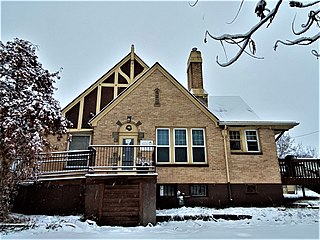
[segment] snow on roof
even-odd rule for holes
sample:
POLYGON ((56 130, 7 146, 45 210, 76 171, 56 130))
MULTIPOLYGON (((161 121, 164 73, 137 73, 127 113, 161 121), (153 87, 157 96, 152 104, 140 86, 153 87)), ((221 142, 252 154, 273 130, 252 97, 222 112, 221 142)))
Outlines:
POLYGON ((221 121, 256 121, 261 119, 257 116, 257 115, 240 96, 209 96, 209 100, 208 107, 211 112, 221 121))

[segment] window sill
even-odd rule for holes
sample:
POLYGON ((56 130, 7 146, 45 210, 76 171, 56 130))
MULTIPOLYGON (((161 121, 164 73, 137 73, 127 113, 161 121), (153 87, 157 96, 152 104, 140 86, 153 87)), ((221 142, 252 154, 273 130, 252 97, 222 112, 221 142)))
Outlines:
POLYGON ((263 155, 263 153, 261 152, 232 152, 231 150, 231 154, 234 155, 263 155))
POLYGON ((200 163, 194 164, 195 163, 191 164, 178 164, 174 163, 172 164, 168 163, 162 164, 163 163, 158 163, 157 162, 156 167, 209 167, 209 164, 205 163, 201 164, 202 163, 198 164, 200 163))

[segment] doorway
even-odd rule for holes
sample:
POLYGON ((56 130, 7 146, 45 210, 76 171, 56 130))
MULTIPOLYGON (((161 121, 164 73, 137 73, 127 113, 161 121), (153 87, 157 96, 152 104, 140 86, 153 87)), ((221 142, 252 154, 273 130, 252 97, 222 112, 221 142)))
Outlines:
POLYGON ((134 138, 123 138, 122 144, 125 145, 122 148, 122 166, 133 166, 134 164, 134 146, 133 148, 134 142, 134 138))

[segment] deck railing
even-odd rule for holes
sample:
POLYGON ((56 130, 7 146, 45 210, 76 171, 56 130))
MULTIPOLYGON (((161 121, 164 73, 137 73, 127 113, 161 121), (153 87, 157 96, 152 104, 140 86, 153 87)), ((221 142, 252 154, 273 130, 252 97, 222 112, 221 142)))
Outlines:
POLYGON ((153 145, 146 146, 138 145, 93 145, 91 146, 95 153, 95 163, 92 169, 98 172, 107 172, 111 173, 120 172, 146 173, 155 172, 155 146, 153 145))
POLYGON ((320 159, 308 158, 289 158, 285 159, 279 159, 280 172, 281 174, 283 184, 306 185, 315 185, 320 184, 320 159))
POLYGON ((127 145, 92 145, 89 150, 81 150, 57 152, 42 153, 37 155, 36 160, 36 172, 39 177, 56 175, 55 176, 75 175, 79 176, 89 174, 117 174, 121 173, 132 174, 144 174, 155 173, 155 162, 154 160, 155 146, 127 145))

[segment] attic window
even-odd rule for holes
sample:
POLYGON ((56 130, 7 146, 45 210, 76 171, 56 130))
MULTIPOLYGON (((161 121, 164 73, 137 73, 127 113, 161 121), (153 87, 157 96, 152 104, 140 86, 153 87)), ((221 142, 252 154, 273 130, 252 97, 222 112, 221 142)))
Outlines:
POLYGON ((159 107, 160 105, 160 90, 161 89, 157 88, 154 90, 155 94, 155 101, 154 105, 155 107, 159 107))

